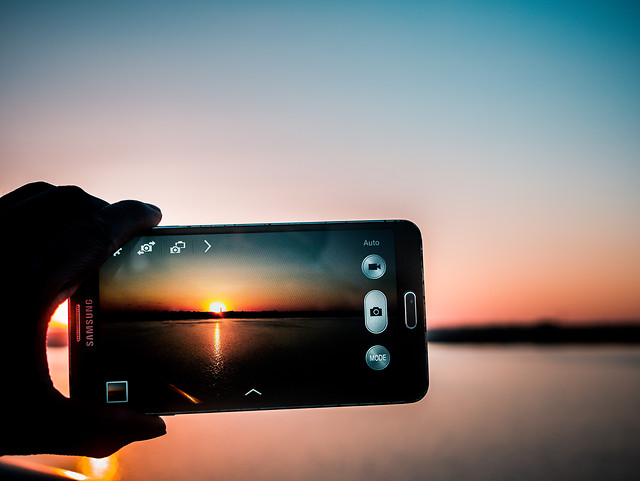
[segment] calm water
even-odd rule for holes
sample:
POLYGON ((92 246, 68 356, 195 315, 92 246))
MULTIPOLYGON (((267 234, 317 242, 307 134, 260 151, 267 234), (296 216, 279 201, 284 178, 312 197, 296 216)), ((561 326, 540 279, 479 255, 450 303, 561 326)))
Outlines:
MULTIPOLYGON (((335 408, 186 415, 166 418, 169 433, 164 437, 124 448, 110 461, 118 463, 119 474, 126 480, 302 480, 442 480, 585 479, 600 480, 635 479, 640 471, 640 348, 596 347, 481 347, 430 345, 431 388, 425 399, 415 405, 335 408)), ((51 358, 56 383, 65 389, 66 349, 52 349, 51 358)), ((39 456, 28 459, 74 468, 77 458, 39 456)))
POLYGON ((245 393, 251 389, 259 389, 261 402, 271 406, 279 406, 351 403, 380 398, 378 391, 385 391, 384 382, 390 382, 395 374, 392 365, 383 372, 373 371, 365 364, 365 354, 372 345, 382 343, 395 355, 392 335, 374 335, 367 331, 361 318, 317 319, 268 319, 255 319, 118 322, 101 326, 100 345, 106 348, 105 379, 96 379, 100 397, 105 380, 129 380, 130 403, 147 412, 191 411, 194 404, 174 391, 173 386, 206 403, 209 409, 242 407, 248 402, 245 393), (340 397, 332 396, 331 392, 340 392, 340 397))

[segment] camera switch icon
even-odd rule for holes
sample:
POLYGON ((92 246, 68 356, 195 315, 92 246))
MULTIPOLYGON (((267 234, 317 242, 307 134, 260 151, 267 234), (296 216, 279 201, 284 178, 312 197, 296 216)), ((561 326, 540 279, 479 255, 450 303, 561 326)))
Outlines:
POLYGON ((371 333, 376 334, 382 333, 386 328, 388 324, 387 307, 387 300, 385 294, 378 290, 372 290, 365 295, 364 302, 364 306, 365 326, 371 333))
POLYGON ((138 255, 142 255, 153 252, 153 248, 156 244, 155 241, 150 241, 150 242, 142 244, 137 252, 138 255))

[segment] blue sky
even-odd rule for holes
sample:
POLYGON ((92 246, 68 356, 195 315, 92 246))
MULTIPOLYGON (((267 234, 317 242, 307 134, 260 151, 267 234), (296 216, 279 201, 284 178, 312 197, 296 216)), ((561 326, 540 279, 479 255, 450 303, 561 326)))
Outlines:
POLYGON ((169 224, 316 220, 401 217, 415 220, 425 235, 428 297, 434 323, 521 319, 550 316, 580 319, 640 317, 637 295, 640 282, 640 8, 633 2, 382 2, 138 2, 4 2, 0 8, 0 189, 3 193, 34 179, 77 184, 110 201, 131 196, 160 204, 169 224))

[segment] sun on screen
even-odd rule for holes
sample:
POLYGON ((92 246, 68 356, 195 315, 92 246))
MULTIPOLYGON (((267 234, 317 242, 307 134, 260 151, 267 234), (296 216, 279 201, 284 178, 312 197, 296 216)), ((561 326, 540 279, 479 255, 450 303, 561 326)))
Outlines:
POLYGON ((224 303, 217 301, 213 302, 209 305, 209 311, 213 313, 222 313, 226 311, 227 309, 224 303))

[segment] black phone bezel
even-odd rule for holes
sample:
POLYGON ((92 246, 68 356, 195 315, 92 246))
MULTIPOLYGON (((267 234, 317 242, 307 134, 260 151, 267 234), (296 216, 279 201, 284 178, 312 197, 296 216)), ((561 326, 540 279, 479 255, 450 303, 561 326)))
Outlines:
MULTIPOLYGON (((194 405, 192 409, 160 409, 144 410, 148 414, 158 414, 167 415, 199 412, 318 407, 350 405, 398 404, 415 402, 423 398, 428 389, 429 381, 426 342, 426 311, 421 234, 417 226, 407 220, 385 220, 379 221, 317 222, 309 223, 222 225, 200 226, 179 226, 157 227, 138 237, 188 234, 197 235, 232 233, 282 232, 299 231, 390 229, 394 230, 396 263, 398 312, 404 308, 404 293, 413 292, 416 296, 417 325, 413 328, 397 329, 397 342, 401 349, 396 349, 393 360, 395 373, 390 389, 373 399, 369 393, 366 398, 341 400, 339 395, 329 396, 312 403, 297 404, 284 401, 273 404, 266 404, 255 395, 242 404, 233 403, 228 406, 194 405)), ((87 388, 98 364, 98 352, 84 345, 90 321, 92 334, 99 332, 99 291, 98 274, 94 273, 71 298, 69 305, 69 350, 70 392, 72 398, 96 400, 96 390, 87 388), (91 307, 91 319, 87 319, 86 307, 88 302, 91 307)))

